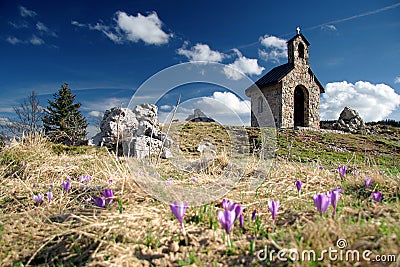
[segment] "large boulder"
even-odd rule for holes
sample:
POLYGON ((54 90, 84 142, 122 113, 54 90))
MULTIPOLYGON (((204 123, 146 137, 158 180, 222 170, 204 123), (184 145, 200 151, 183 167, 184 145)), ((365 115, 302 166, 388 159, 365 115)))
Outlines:
POLYGON ((337 121, 332 125, 333 129, 353 133, 364 133, 365 131, 365 124, 363 120, 357 111, 349 107, 345 107, 341 113, 337 121))
POLYGON ((117 145, 123 148, 124 156, 132 156, 138 158, 143 158, 153 154, 160 155, 165 158, 172 156, 169 149, 172 144, 172 140, 164 133, 160 131, 158 118, 157 114, 158 110, 157 106, 150 104, 142 104, 137 106, 133 109, 115 107, 106 111, 100 124, 100 128, 101 132, 96 135, 93 139, 93 145, 106 146, 112 148, 116 148, 117 145))

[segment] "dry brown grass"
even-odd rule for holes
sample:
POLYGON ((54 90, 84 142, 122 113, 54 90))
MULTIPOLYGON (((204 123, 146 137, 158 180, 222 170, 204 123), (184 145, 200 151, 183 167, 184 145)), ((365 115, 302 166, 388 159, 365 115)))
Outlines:
MULTIPOLYGON (((0 261, 2 266, 165 266, 189 265, 198 266, 253 266, 266 265, 279 266, 283 265, 296 266, 353 266, 355 262, 334 261, 312 262, 259 262, 255 254, 267 245, 271 249, 294 248, 300 250, 313 249, 319 252, 335 245, 338 238, 346 238, 351 249, 363 250, 368 249, 374 254, 393 254, 400 258, 400 212, 399 195, 400 181, 398 177, 378 174, 378 168, 357 166, 361 173, 356 176, 349 174, 341 181, 334 169, 317 169, 318 163, 309 165, 302 163, 279 160, 274 163, 277 167, 260 173, 266 178, 257 191, 248 191, 249 176, 244 177, 226 197, 242 204, 244 208, 245 228, 241 229, 236 224, 232 237, 235 249, 229 250, 225 244, 223 231, 216 219, 216 213, 220 206, 220 200, 205 206, 188 208, 185 217, 185 223, 190 245, 184 244, 177 221, 172 216, 168 206, 146 195, 136 184, 134 177, 138 173, 128 169, 122 161, 117 161, 114 156, 102 149, 88 148, 83 151, 63 153, 42 137, 15 144, 1 152, 0 179, 0 261), (90 185, 104 189, 111 187, 123 206, 119 210, 117 201, 108 209, 97 208, 91 203, 85 203, 86 198, 99 196, 101 189, 84 191, 76 177, 85 174, 93 176, 90 185), (313 204, 313 194, 329 191, 335 187, 342 187, 345 191, 341 196, 336 217, 331 219, 331 206, 325 216, 319 216, 313 204), (373 187, 384 194, 384 202, 376 204, 369 198, 370 191, 365 191, 363 184, 366 176, 374 179, 373 187), (35 206, 31 196, 36 192, 46 193, 50 184, 54 185, 53 193, 55 199, 49 204, 46 199, 43 205, 35 206), (268 199, 280 200, 281 205, 274 230, 267 204, 268 199), (60 185, 68 176, 73 176, 71 193, 65 194, 60 185), (293 182, 299 178, 303 183, 302 194, 298 195, 293 182), (251 221, 251 213, 256 208, 260 224, 251 221), (114 181, 110 186, 109 179, 114 181), (26 166, 21 166, 23 160, 26 166)), ((222 155, 212 166, 208 179, 229 161, 222 155)), ((246 174, 254 174, 254 164, 250 164, 246 174)))

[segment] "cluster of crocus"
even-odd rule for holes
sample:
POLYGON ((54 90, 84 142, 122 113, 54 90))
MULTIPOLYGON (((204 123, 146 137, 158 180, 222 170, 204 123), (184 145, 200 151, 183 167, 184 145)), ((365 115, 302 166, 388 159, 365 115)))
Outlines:
POLYGON ((337 168, 338 172, 339 173, 341 178, 345 178, 346 172, 347 171, 346 166, 342 166, 337 168))
POLYGON ((105 189, 102 193, 102 197, 98 197, 93 199, 95 205, 99 207, 104 208, 107 206, 109 206, 112 204, 114 196, 112 189, 105 189))
POLYGON ((92 176, 86 175, 80 175, 82 176, 78 176, 79 181, 82 183, 88 184, 92 179, 92 176))
POLYGON ((228 245, 231 246, 230 240, 229 236, 232 228, 237 218, 240 217, 239 221, 241 221, 241 226, 243 226, 244 217, 240 215, 242 215, 242 206, 239 204, 223 198, 222 203, 223 211, 218 211, 217 217, 221 225, 224 229, 227 235, 228 245))
POLYGON ((314 203, 318 211, 321 215, 325 213, 331 204, 334 210, 333 213, 334 216, 336 213, 336 209, 337 205, 340 195, 343 191, 344 190, 340 188, 336 188, 331 191, 325 194, 315 194, 314 197, 314 203))
MULTIPOLYGON (((34 201, 36 206, 38 206, 42 204, 46 195, 47 198, 49 203, 54 199, 52 191, 53 186, 51 185, 50 184, 49 191, 45 194, 38 193, 36 196, 35 193, 32 197, 33 201, 34 201)), ((34 188, 36 188, 36 182, 34 185, 34 188)))
POLYGON ((44 199, 44 195, 39 193, 37 195, 33 195, 33 197, 32 198, 35 203, 36 206, 38 206, 42 204, 44 199))

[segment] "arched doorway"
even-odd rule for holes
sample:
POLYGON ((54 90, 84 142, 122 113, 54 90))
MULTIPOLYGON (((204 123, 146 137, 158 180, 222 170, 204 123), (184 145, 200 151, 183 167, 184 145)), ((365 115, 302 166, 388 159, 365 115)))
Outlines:
POLYGON ((294 93, 294 126, 300 126, 302 127, 307 126, 306 123, 306 104, 307 96, 305 91, 306 89, 301 86, 296 86, 294 93))

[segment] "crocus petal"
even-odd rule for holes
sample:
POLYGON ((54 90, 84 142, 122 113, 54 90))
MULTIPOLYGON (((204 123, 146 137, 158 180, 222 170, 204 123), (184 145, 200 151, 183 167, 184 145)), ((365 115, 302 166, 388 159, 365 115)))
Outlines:
POLYGON ((227 210, 227 209, 223 211, 219 211, 217 217, 220 222, 221 226, 225 229, 226 233, 229 235, 230 232, 235 220, 235 211, 227 210))
POLYGON ((302 187, 302 182, 298 180, 296 180, 295 183, 297 189, 300 193, 300 191, 302 187))
POLYGON ((268 201, 268 203, 269 209, 272 215, 272 219, 275 220, 276 218, 276 217, 279 207, 280 204, 278 199, 278 201, 270 200, 272 201, 268 201))
POLYGON ((365 178, 365 187, 367 188, 371 185, 373 180, 371 179, 373 178, 365 178))
POLYGON ((174 204, 172 204, 171 203, 170 208, 173 214, 178 220, 180 223, 181 225, 183 221, 184 214, 187 208, 187 204, 186 202, 182 202, 178 203, 177 201, 174 201, 174 204))
POLYGON ((239 223, 240 227, 244 228, 243 227, 244 223, 244 218, 243 214, 240 214, 239 219, 239 223))
MULTIPOLYGON (((327 208, 328 208, 330 203, 330 199, 328 195, 324 194, 317 194, 315 195, 314 196, 314 203, 317 208, 318 211, 322 214, 326 212, 327 208)), ((332 194, 332 192, 329 193, 332 194)))
POLYGON ((95 205, 102 208, 105 208, 105 198, 103 197, 98 197, 93 199, 95 205))
POLYGON ((255 221, 256 217, 256 212, 257 214, 256 208, 252 213, 252 215, 251 220, 254 221, 255 221))
POLYGON ((371 195, 375 202, 380 202, 382 199, 382 193, 380 192, 373 192, 371 195))

